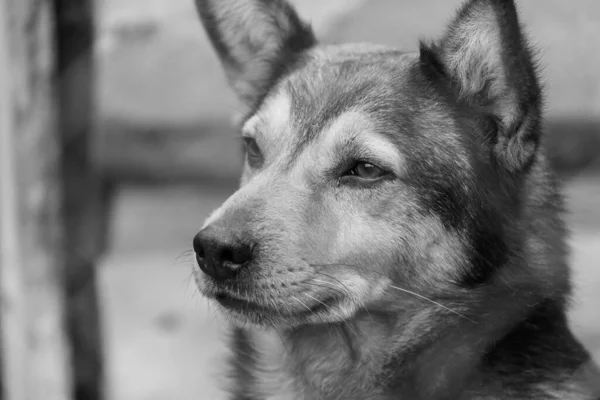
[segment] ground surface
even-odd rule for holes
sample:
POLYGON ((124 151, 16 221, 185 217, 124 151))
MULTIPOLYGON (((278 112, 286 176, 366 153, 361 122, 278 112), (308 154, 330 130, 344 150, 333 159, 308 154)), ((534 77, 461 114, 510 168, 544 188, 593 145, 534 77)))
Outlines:
MULTIPOLYGON (((214 183, 194 186, 151 187, 125 186, 119 192, 114 217, 112 248, 100 268, 108 349, 110 388, 113 400, 218 400, 222 398, 218 389, 222 326, 195 291, 189 279, 191 258, 181 254, 190 249, 191 239, 208 213, 235 189, 231 185, 214 183)), ((148 124, 192 124, 198 121, 228 121, 236 107, 233 97, 227 89, 219 65, 195 19, 192 0, 105 0, 99 51, 101 117, 143 121, 148 124)), ((542 49, 549 94, 548 109, 551 117, 600 119, 600 54, 590 49, 600 41, 600 1, 528 0, 521 3, 524 19, 542 49)), ((362 8, 354 9, 362 2, 343 0, 297 0, 302 12, 313 20, 317 32, 325 34, 330 42, 346 40, 381 42, 404 48, 415 48, 417 36, 437 34, 459 0, 365 0, 362 8)), ((592 175, 576 177, 567 186, 571 214, 573 261, 578 292, 571 321, 578 335, 600 360, 600 213, 600 177, 592 175)), ((236 172, 237 155, 228 144, 233 138, 208 134, 199 148, 188 149, 205 162, 206 170, 236 172)))

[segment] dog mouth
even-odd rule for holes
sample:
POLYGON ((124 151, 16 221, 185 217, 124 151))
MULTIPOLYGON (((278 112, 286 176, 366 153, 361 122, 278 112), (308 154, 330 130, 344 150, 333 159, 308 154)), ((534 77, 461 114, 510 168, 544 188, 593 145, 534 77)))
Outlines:
MULTIPOLYGON (((328 296, 320 300, 314 299, 311 303, 298 301, 297 304, 285 306, 267 306, 257 302, 239 298, 232 295, 226 292, 217 292, 213 298, 218 304, 228 310, 234 311, 239 313, 246 314, 275 315, 283 317, 300 317, 324 313, 329 310, 342 300, 338 296, 328 296)), ((296 299, 293 295, 290 297, 296 299)))

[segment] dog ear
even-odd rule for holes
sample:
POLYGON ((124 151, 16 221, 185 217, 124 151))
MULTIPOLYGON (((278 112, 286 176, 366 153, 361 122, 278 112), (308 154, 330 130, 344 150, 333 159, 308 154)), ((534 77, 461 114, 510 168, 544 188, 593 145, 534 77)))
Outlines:
POLYGON ((493 149, 497 160, 512 172, 524 169, 534 158, 540 138, 542 98, 531 50, 522 33, 515 5, 513 0, 470 0, 463 5, 441 39, 431 45, 421 44, 421 64, 436 68, 440 75, 449 81, 451 87, 457 98, 485 116, 485 120, 493 122, 486 124, 487 128, 493 127, 492 139, 493 149))
POLYGON ((229 82, 243 103, 250 107, 256 104, 266 93, 277 78, 297 59, 301 52, 313 46, 316 41, 310 26, 302 22, 292 7, 284 0, 195 0, 204 27, 223 64, 229 82))

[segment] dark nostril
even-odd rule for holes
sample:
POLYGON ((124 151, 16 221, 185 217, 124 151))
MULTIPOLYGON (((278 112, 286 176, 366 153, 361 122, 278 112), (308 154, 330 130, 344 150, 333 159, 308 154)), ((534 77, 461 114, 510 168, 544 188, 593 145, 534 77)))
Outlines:
POLYGON ((240 245, 227 249, 223 255, 223 259, 229 261, 234 264, 244 264, 252 259, 252 250, 250 246, 244 244, 240 244, 240 245))

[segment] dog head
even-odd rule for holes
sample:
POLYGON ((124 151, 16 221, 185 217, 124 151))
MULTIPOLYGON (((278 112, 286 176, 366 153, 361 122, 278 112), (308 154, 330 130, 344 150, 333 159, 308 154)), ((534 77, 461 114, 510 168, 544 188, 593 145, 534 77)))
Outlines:
POLYGON ((198 11, 232 86, 247 110, 241 130, 246 155, 240 188, 211 215, 193 241, 199 267, 195 272, 201 292, 219 304, 224 313, 237 321, 288 327, 346 320, 360 311, 377 308, 416 309, 425 296, 436 304, 458 304, 479 288, 497 282, 504 267, 523 255, 522 227, 513 222, 532 199, 528 183, 542 169, 543 157, 539 150, 541 96, 531 53, 522 36, 514 4, 507 0, 471 0, 464 5, 439 40, 420 44, 420 51, 413 53, 372 45, 320 46, 309 26, 302 22, 289 4, 281 0, 197 0, 198 11))

